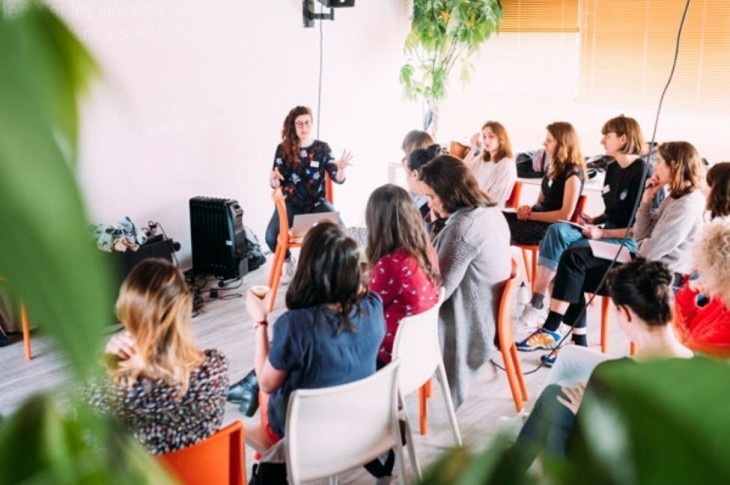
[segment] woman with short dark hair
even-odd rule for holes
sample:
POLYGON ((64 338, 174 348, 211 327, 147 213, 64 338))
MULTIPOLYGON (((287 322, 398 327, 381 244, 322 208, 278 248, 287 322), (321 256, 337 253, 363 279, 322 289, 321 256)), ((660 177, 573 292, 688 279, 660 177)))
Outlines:
POLYGON ((476 371, 488 361, 494 349, 497 313, 503 288, 511 273, 511 261, 509 243, 509 228, 495 201, 480 189, 472 173, 460 159, 442 154, 421 168, 421 180, 425 184, 430 208, 446 223, 433 242, 438 254, 445 299, 440 311, 440 333, 446 371, 454 403, 457 408, 465 399, 469 384, 476 371))

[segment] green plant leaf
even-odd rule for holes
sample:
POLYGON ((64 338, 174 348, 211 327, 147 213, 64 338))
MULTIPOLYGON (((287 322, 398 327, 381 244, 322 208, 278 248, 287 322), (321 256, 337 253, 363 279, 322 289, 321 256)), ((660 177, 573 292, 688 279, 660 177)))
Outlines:
POLYGON ((76 134, 78 95, 88 86, 92 72, 90 56, 53 14, 41 4, 33 3, 11 16, 0 16, 0 161, 0 275, 5 276, 14 293, 26 303, 31 319, 55 339, 77 375, 84 376, 93 368, 102 330, 112 313, 110 285, 101 256, 88 235, 88 222, 68 155, 73 156, 75 143, 65 143, 76 134), (63 146, 73 148, 64 154, 63 146))

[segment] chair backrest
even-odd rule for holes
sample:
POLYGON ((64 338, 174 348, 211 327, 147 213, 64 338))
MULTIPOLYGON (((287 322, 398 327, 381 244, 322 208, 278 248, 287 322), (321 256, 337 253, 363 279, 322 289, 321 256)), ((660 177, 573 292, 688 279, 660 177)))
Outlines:
POLYGON ((587 199, 587 195, 581 195, 578 200, 577 205, 576 203, 576 208, 571 218, 571 222, 579 222, 579 216, 583 213, 587 199))
POLYGON ((236 421, 198 444, 159 456, 158 460, 163 463, 182 484, 191 485, 204 483, 208 485, 245 485, 244 432, 242 421, 236 421))
POLYGON ((327 200, 330 204, 334 204, 333 199, 333 183, 330 176, 329 172, 325 170, 325 195, 327 200))
POLYGON ((457 141, 451 141, 449 148, 449 155, 450 155, 463 160, 470 152, 470 148, 457 141))
POLYGON ((289 236, 289 225, 285 201, 282 189, 278 188, 273 191, 272 197, 274 201, 279 221, 279 238, 283 240, 288 240, 289 236))
POLYGON ((400 446, 397 403, 398 362, 396 359, 370 377, 343 385, 318 389, 301 389, 292 393, 289 399, 286 422, 286 446, 288 481, 297 485, 303 481, 332 476, 370 461, 391 448, 400 446))
POLYGON ((444 291, 442 287, 439 296, 439 301, 434 307, 424 312, 400 319, 393 346, 392 357, 400 361, 399 380, 399 385, 401 396, 405 396, 416 390, 432 377, 442 356, 438 336, 438 322, 439 312, 444 296, 444 291))
POLYGON ((505 205, 506 208, 518 208, 519 204, 521 192, 523 186, 523 182, 519 181, 515 181, 512 191, 508 199, 506 200, 505 205))
POLYGON ((500 346, 502 350, 508 349, 512 345, 514 341, 513 331, 511 323, 510 313, 511 305, 511 298, 519 271, 519 266, 513 257, 511 263, 512 267, 510 277, 507 281, 504 287, 498 311, 497 328, 497 333, 500 346))

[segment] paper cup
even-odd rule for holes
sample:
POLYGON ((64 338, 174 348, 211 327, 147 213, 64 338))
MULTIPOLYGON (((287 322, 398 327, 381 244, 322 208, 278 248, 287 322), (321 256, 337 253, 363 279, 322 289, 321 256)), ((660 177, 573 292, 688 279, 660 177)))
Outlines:
POLYGON ((256 285, 250 288, 250 289, 254 294, 258 298, 263 300, 271 289, 268 286, 264 285, 256 285))

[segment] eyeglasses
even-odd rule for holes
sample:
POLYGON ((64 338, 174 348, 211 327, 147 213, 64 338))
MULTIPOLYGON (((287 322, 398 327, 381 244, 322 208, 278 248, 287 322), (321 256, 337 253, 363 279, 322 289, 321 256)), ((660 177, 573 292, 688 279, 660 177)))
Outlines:
POLYGON ((295 122, 295 126, 298 128, 307 128, 311 126, 312 125, 312 121, 310 120, 306 121, 303 121, 295 122))

